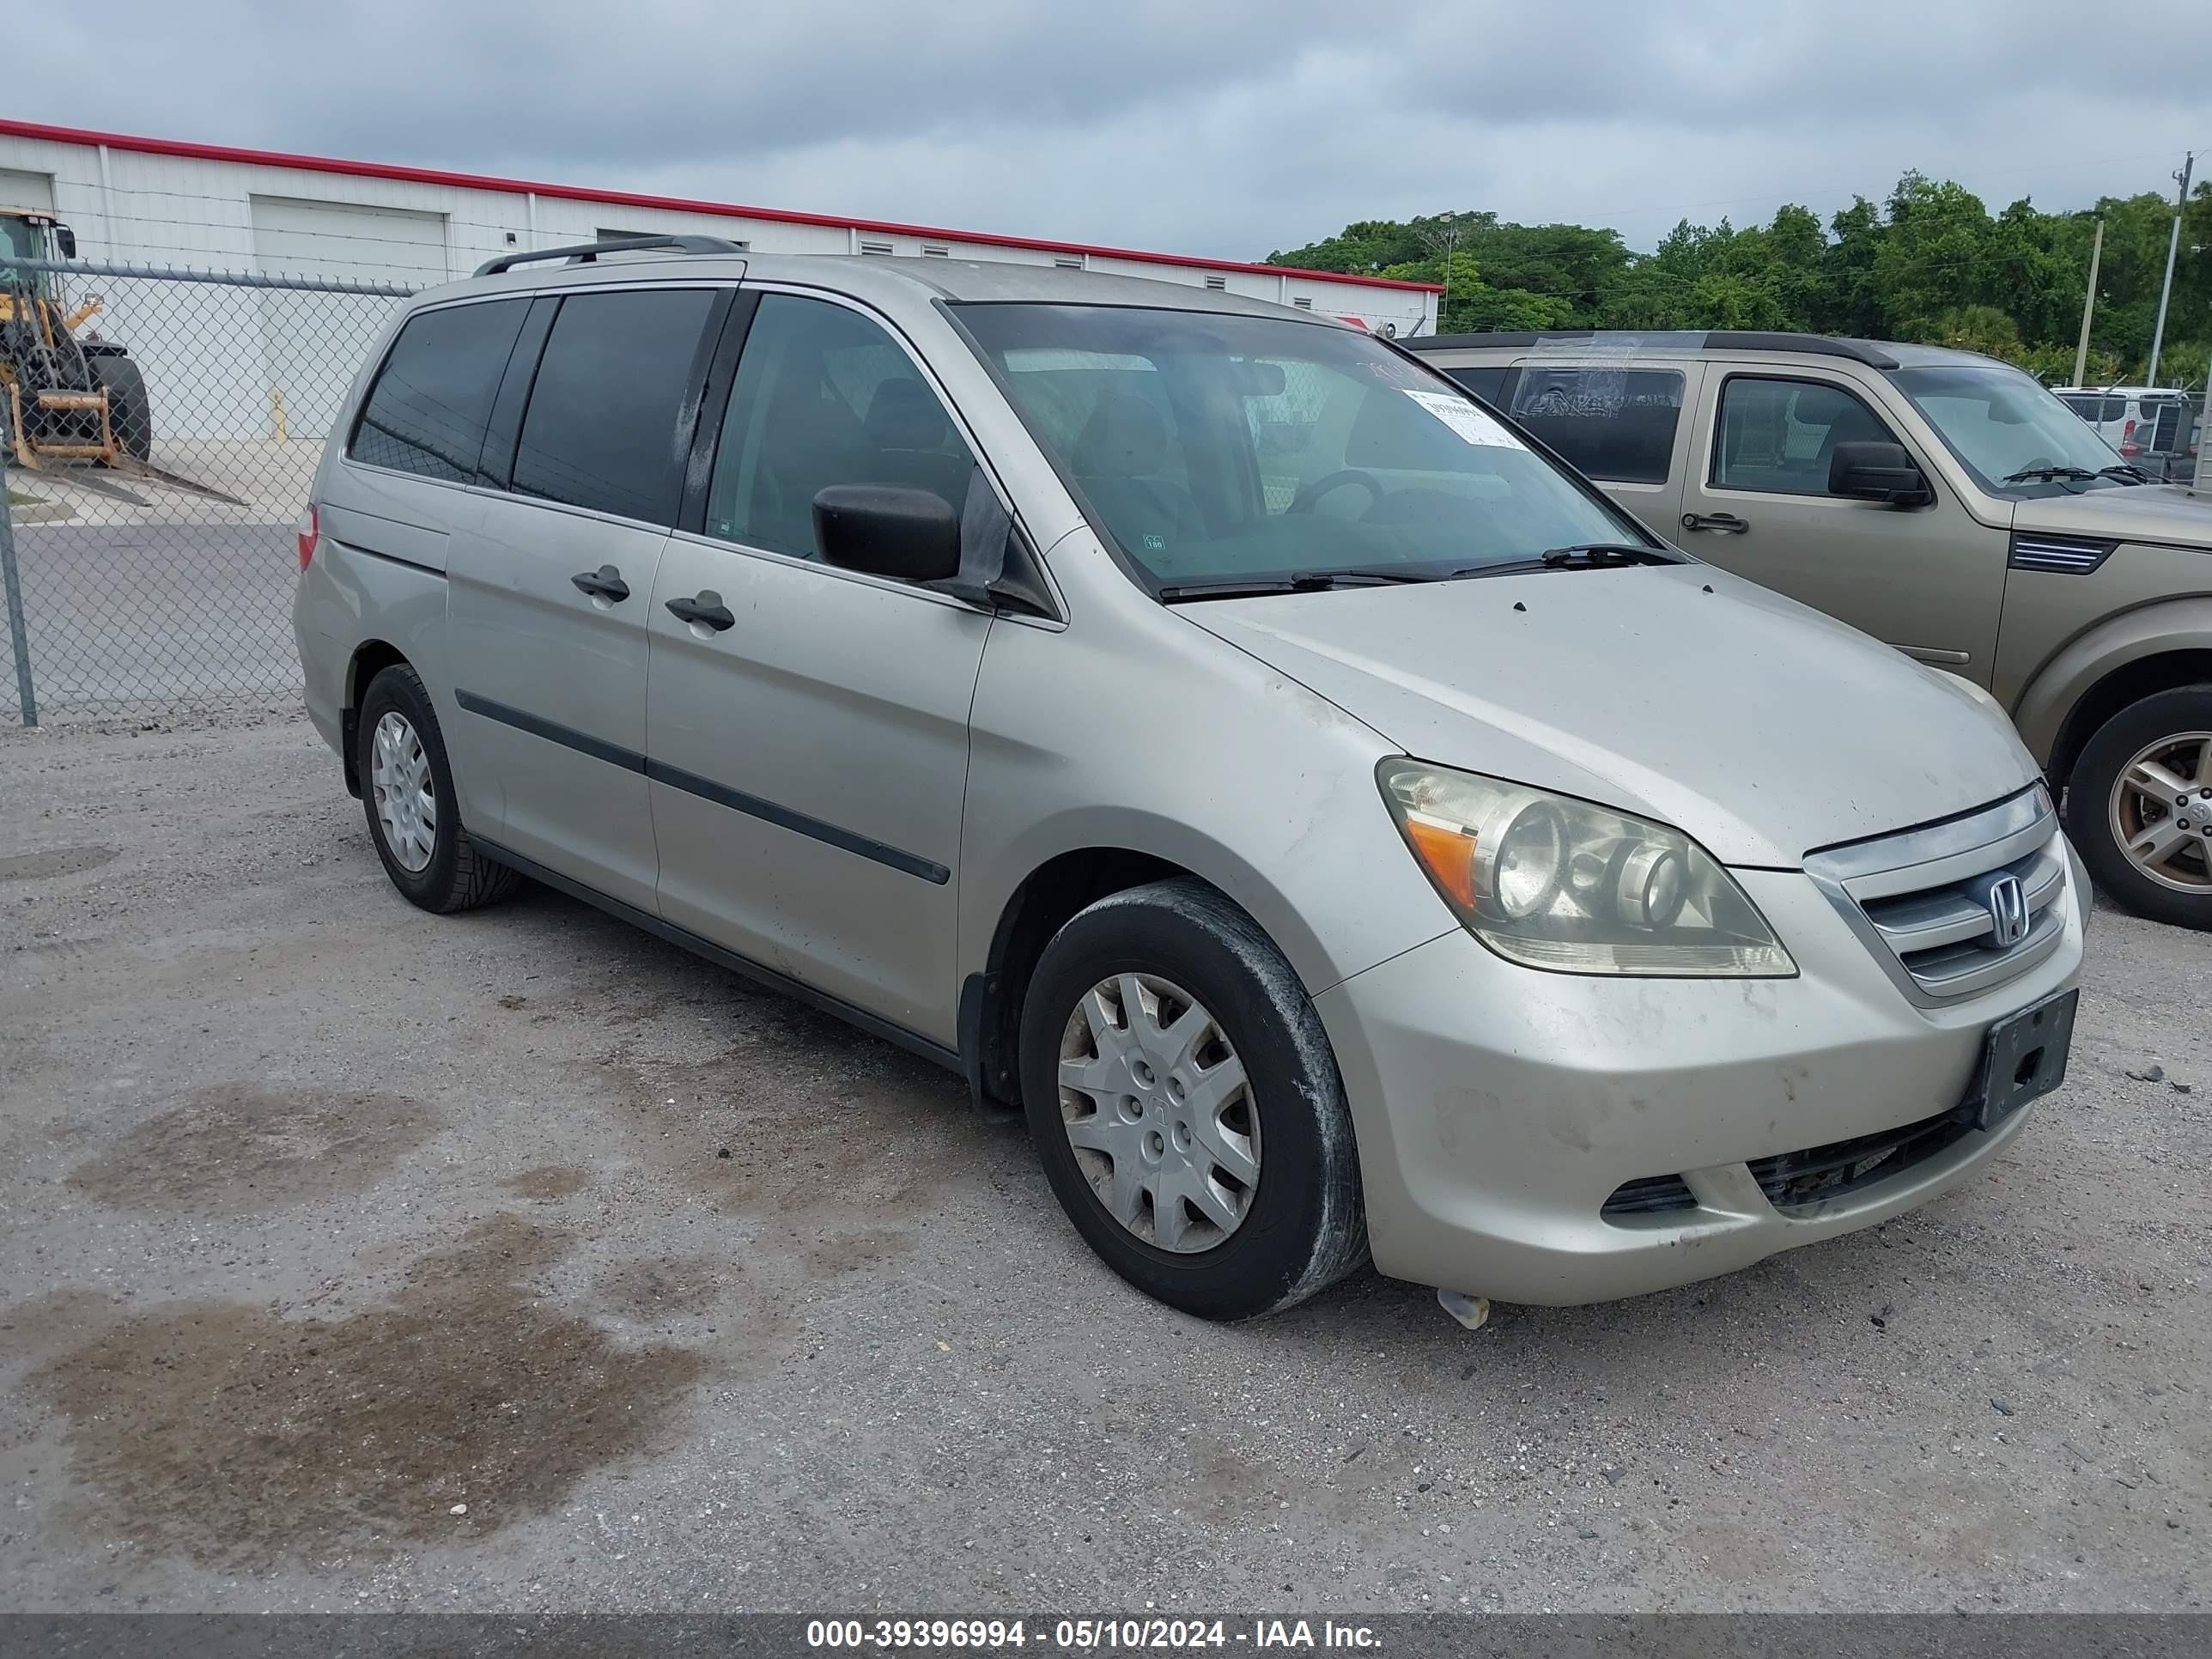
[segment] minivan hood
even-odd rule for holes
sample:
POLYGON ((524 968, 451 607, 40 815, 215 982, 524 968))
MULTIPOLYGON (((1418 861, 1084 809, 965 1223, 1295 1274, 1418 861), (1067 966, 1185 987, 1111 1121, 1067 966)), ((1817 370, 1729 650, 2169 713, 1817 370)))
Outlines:
POLYGON ((2161 483, 2087 490, 2079 495, 2050 496, 2021 501, 2013 519, 2015 534, 2075 535, 2103 538, 2197 545, 2212 550, 2212 497, 2192 495, 2183 485, 2161 483))
POLYGON ((2035 766, 1994 701, 1818 612, 1701 563, 1670 567, 1574 569, 1187 604, 1182 615, 1330 701, 1416 757, 1601 802, 1668 823, 1695 838, 1723 863, 1794 869, 1808 850, 1957 814, 2015 792, 2038 776, 2035 766))

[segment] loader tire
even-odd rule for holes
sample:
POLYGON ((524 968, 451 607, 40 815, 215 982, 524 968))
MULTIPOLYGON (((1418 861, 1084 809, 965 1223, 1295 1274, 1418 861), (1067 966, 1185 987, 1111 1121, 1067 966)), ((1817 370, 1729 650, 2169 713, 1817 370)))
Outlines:
POLYGON ((127 454, 141 461, 150 460, 153 434, 149 392, 137 364, 127 356, 103 354, 91 356, 88 360, 94 380, 109 393, 109 422, 115 438, 127 454))

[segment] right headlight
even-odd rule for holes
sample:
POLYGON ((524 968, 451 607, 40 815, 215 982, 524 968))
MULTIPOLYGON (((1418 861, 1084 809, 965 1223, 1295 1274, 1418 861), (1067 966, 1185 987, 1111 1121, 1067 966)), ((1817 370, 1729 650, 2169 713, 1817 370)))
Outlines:
POLYGON ((1718 863, 1680 832, 1576 799, 1403 758, 1392 758, 1376 769, 1383 796, 1410 848, 1447 904, 1477 939, 1503 957, 1533 968, 1577 974, 1692 977, 1788 977, 1796 973, 1796 964, 1751 900, 1718 863))

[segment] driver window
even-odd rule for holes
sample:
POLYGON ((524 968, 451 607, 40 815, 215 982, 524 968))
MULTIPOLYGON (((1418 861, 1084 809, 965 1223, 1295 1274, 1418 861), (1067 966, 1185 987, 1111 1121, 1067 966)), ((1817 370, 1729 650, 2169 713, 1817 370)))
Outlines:
POLYGON ((931 490, 959 511, 976 464, 943 404, 908 356, 878 324, 844 307, 796 295, 769 293, 762 297, 746 338, 726 416, 709 489, 704 530, 708 535, 799 558, 817 558, 812 518, 813 497, 826 486, 844 483, 897 484, 931 490))
POLYGON ((1712 487, 1774 494, 1826 496, 1833 449, 1839 442, 1897 441, 1888 428, 1858 397, 1840 387, 1821 382, 1734 375, 1724 383, 1719 414, 1719 440, 1712 471, 1712 487))

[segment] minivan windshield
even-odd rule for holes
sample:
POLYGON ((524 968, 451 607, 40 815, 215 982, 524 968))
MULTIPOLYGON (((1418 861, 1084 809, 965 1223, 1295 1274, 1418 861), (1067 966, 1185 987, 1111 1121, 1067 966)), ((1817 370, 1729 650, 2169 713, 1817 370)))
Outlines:
POLYGON ((1266 585, 1437 579, 1531 564, 1563 548, 1643 549, 1647 538, 1450 382, 1353 330, 1263 316, 1102 306, 993 303, 960 305, 956 313, 1004 385, 1016 410, 1102 531, 1164 599, 1266 585))
POLYGON ((1964 364, 1891 370, 1890 379, 1935 428, 1943 443, 1986 490, 2014 498, 2078 493, 2089 489, 2123 488, 2142 481, 2081 417, 2024 372, 1996 364, 1964 364))

